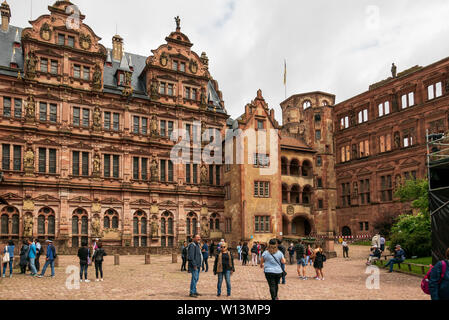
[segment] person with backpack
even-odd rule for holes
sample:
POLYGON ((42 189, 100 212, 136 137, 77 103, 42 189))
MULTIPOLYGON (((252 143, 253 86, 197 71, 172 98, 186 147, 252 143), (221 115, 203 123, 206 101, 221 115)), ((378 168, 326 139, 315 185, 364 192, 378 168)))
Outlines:
POLYGON ((449 274, 448 270, 449 266, 449 247, 445 254, 445 258, 437 263, 430 271, 430 275, 428 283, 428 290, 432 300, 449 300, 449 274))
POLYGON ((55 247, 54 246, 52 240, 47 240, 48 244, 46 252, 46 261, 43 268, 41 274, 37 277, 41 278, 44 277, 47 268, 50 264, 51 270, 51 277, 54 278, 55 274, 54 263, 57 256, 55 247))
POLYGON ((102 247, 102 243, 100 242, 101 243, 96 243, 96 248, 92 257, 92 259, 95 265, 96 275, 96 282, 101 281, 103 282, 103 270, 102 265, 104 260, 104 256, 106 256, 107 255, 105 251, 102 247), (99 280, 99 272, 101 277, 99 280))
POLYGON ((320 245, 317 245, 317 247, 314 251, 312 255, 312 258, 314 262, 314 267, 316 272, 316 276, 315 279, 318 280, 324 280, 324 276, 323 271, 324 263, 326 260, 326 258, 320 245))
POLYGON ((307 278, 305 274, 306 260, 305 261, 306 254, 304 246, 303 247, 302 241, 299 241, 296 245, 295 247, 297 263, 297 271, 298 275, 301 280, 307 280, 307 278))
POLYGON ((257 264, 257 257, 258 247, 257 242, 254 242, 254 243, 251 249, 252 262, 252 266, 256 266, 257 264))
POLYGON ((262 254, 261 260, 260 267, 264 269, 265 276, 269 286, 270 293, 272 300, 279 300, 278 295, 279 286, 279 282, 283 275, 283 271, 281 265, 286 263, 284 256, 278 248, 278 244, 276 238, 269 241, 268 249, 262 254))
POLYGON ((87 274, 89 262, 91 256, 90 249, 86 246, 89 246, 87 242, 83 241, 81 246, 83 247, 79 248, 77 256, 79 257, 80 265, 80 282, 83 282, 83 273, 84 275, 84 282, 86 282, 87 283, 91 281, 87 279, 87 274))
POLYGON ((248 262, 248 258, 249 250, 247 242, 244 242, 243 246, 242 247, 242 260, 243 258, 242 265, 245 266, 246 266, 248 262))
POLYGON ((28 265, 28 261, 29 249, 28 243, 25 239, 24 241, 20 251, 20 261, 19 263, 21 271, 21 274, 26 274, 26 269, 28 265))
POLYGON ((2 260, 3 266, 3 278, 5 277, 7 265, 9 264, 10 273, 8 277, 12 278, 13 270, 14 250, 15 246, 13 241, 9 241, 5 247, 3 251, 4 255, 2 260))
POLYGON ((388 261, 385 267, 389 267, 389 273, 392 273, 393 271, 394 264, 399 264, 405 261, 405 252, 401 247, 400 245, 396 245, 395 250, 394 257, 388 261))

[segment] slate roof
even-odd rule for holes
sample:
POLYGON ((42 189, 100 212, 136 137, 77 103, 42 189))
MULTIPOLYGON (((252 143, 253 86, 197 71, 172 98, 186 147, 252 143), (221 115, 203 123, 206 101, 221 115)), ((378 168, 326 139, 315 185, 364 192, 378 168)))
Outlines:
MULTIPOLYGON (((145 99, 149 99, 146 90, 146 82, 145 75, 140 77, 146 65, 147 57, 131 53, 125 52, 124 57, 120 62, 111 59, 112 49, 107 48, 108 56, 104 68, 104 91, 110 93, 121 95, 123 88, 117 85, 116 73, 118 69, 128 71, 132 69, 132 73, 131 84, 133 88, 133 97, 145 99)), ((21 36, 23 28, 10 25, 8 31, 5 32, 0 30, 0 74, 17 77, 19 69, 23 76, 24 70, 24 59, 22 47, 14 48, 14 43, 18 41, 21 42, 21 36), (12 61, 18 65, 18 69, 14 69, 10 67, 12 61)), ((207 87, 209 100, 216 107, 216 111, 220 113, 226 113, 220 102, 220 99, 210 80, 207 87)), ((214 106, 209 106, 210 111, 214 110, 214 106)))

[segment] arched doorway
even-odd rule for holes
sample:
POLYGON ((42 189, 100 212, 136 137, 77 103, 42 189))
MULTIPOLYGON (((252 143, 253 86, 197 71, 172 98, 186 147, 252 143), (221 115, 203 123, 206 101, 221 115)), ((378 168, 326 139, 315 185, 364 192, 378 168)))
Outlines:
POLYGON ((351 230, 348 226, 344 226, 342 229, 342 235, 345 236, 351 236, 352 234, 351 230))
POLYGON ((289 221, 287 217, 282 217, 282 228, 283 234, 284 236, 289 234, 289 221))
POLYGON ((297 236, 308 236, 310 235, 312 230, 310 222, 305 218, 303 217, 297 217, 293 219, 292 224, 292 234, 296 235, 297 236))

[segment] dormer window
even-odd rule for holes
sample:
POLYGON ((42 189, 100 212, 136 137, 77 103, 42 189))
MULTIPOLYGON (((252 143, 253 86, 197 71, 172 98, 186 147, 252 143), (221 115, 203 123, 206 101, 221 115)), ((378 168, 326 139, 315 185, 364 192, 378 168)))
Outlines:
POLYGON ((172 65, 172 69, 176 71, 178 70, 178 61, 174 60, 173 59, 172 65))
POLYGON ((124 75, 123 73, 119 73, 119 80, 118 78, 119 83, 117 84, 121 85, 124 85, 124 75))
POLYGON ((73 36, 69 36, 68 39, 68 46, 73 48, 74 47, 75 39, 73 36))
POLYGON ((308 100, 303 103, 303 108, 304 110, 310 108, 312 106, 310 101, 308 100))
POLYGON ((258 130, 262 130, 264 129, 264 125, 265 121, 263 120, 256 120, 257 122, 257 128, 258 130))

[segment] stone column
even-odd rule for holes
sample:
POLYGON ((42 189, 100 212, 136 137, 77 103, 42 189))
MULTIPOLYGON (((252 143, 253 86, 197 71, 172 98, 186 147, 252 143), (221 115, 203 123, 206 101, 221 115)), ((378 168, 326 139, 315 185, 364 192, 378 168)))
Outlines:
POLYGON ((150 253, 146 253, 145 256, 145 264, 147 265, 151 263, 151 257, 150 253))
POLYGON ((115 254, 114 257, 114 265, 119 265, 120 263, 120 256, 119 254, 115 254))
POLYGON ((177 254, 176 253, 172 253, 172 263, 177 263, 177 254))

